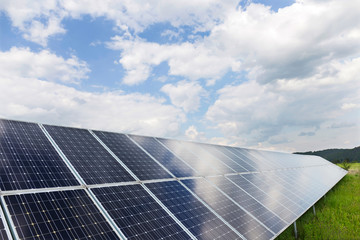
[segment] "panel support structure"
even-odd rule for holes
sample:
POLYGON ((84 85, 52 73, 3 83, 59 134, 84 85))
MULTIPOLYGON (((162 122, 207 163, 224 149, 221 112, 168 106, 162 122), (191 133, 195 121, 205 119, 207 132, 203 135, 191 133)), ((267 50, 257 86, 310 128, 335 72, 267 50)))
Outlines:
POLYGON ((294 229, 295 239, 297 239, 297 231, 296 220, 294 223, 294 229))

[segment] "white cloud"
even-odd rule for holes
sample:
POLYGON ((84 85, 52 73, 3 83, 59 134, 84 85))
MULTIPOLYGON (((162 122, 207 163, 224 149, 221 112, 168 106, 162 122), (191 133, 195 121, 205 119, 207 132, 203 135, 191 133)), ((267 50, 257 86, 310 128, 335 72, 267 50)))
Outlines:
POLYGON ((165 93, 169 96, 172 103, 174 105, 181 108, 186 112, 196 111, 200 107, 200 103, 201 97, 206 96, 206 92, 198 83, 194 82, 181 81, 176 84, 177 85, 168 84, 164 85, 161 89, 161 91, 165 93))
POLYGON ((47 50, 43 50, 39 52, 33 52, 28 48, 21 48, 13 47, 8 51, 4 52, 0 52, 0 77, 5 78, 10 78, 13 76, 35 78, 51 81, 60 81, 66 83, 79 83, 80 80, 87 78, 87 75, 90 71, 86 63, 73 56, 71 58, 65 59, 54 54, 47 50))
POLYGON ((127 75, 124 77, 123 82, 130 85, 142 83, 149 77, 152 67, 158 65, 166 60, 170 69, 168 74, 173 75, 182 76, 194 80, 201 78, 220 78, 230 67, 232 60, 225 56, 221 57, 213 51, 202 44, 191 44, 186 42, 179 44, 167 44, 163 45, 156 43, 145 42, 144 40, 137 38, 116 36, 112 38, 112 42, 108 43, 108 47, 113 49, 122 51, 120 60, 119 61, 127 72, 127 75))
MULTIPOLYGON (((209 107, 206 117, 213 125, 217 129, 221 130, 226 139, 236 136, 246 139, 246 146, 258 146, 258 143, 282 144, 282 146, 291 146, 292 142, 300 143, 299 137, 315 137, 320 141, 330 137, 323 129, 331 132, 327 126, 334 125, 339 122, 348 121, 358 121, 359 111, 355 108, 345 110, 343 106, 350 102, 360 104, 360 87, 357 82, 360 74, 360 57, 349 61, 334 64, 330 63, 319 67, 319 74, 314 76, 302 79, 279 80, 275 82, 261 85, 253 80, 236 86, 229 85, 218 91, 219 96, 215 103, 209 107), (332 71, 334 75, 320 74, 327 71, 332 71)), ((354 130, 359 132, 356 126, 351 122, 347 129, 343 128, 339 136, 331 136, 333 143, 339 138, 354 135, 354 130)), ((358 142, 356 133, 352 142, 358 142)))
POLYGON ((91 0, 40 0, 36 1, 18 0, 4 0, 0 2, 0 10, 5 11, 10 18, 14 26, 24 33, 24 37, 29 40, 45 46, 49 37, 55 34, 63 34, 65 31, 60 22, 65 18, 74 18, 78 19, 85 15, 89 15, 94 18, 99 17, 103 17, 114 22, 119 29, 129 28, 137 33, 141 32, 147 27, 155 23, 162 22, 167 22, 176 27, 187 25, 191 25, 198 31, 205 31, 209 29, 224 18, 228 10, 236 7, 237 1, 231 0, 221 1, 209 0, 205 1, 201 0, 172 1, 164 0, 147 0, 149 1, 135 0, 130 1, 116 0, 93 1, 91 0))
POLYGON ((2 92, 0 96, 0 107, 1 117, 6 118, 70 126, 99 129, 159 136, 170 136, 178 133, 180 126, 186 119, 182 111, 174 106, 164 104, 165 100, 147 95, 136 93, 126 94, 121 91, 116 91, 97 93, 82 91, 51 81, 59 79, 66 82, 70 79, 82 78, 84 73, 82 68, 72 67, 79 65, 74 57, 66 60, 44 51, 38 53, 34 53, 27 49, 18 49, 14 48, 8 52, 0 52, 0 88, 2 92), (60 67, 60 71, 47 69, 53 65, 60 67), (50 81, 39 80, 43 78, 50 81), (16 72, 15 67, 20 67, 16 72), (7 65, 3 65, 8 61, 7 65))

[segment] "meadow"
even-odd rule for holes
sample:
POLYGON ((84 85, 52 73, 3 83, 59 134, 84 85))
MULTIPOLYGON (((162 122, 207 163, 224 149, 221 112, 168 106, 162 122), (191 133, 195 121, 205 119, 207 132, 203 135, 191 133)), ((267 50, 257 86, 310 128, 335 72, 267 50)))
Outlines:
MULTIPOLYGON (((316 215, 313 214, 312 207, 302 216, 296 221, 298 239, 310 239, 353 240, 360 239, 360 163, 351 163, 350 165, 349 172, 340 182, 315 204, 316 211, 316 215)), ((294 232, 294 226, 292 225, 276 238, 276 240, 284 240, 295 239, 294 232)))

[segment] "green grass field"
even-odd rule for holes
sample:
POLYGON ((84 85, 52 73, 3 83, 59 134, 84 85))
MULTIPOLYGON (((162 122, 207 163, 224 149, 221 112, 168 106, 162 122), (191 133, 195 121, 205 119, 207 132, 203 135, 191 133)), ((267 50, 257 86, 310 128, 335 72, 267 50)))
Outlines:
MULTIPOLYGON (((302 216, 297 221, 298 239, 327 239, 351 240, 360 239, 360 163, 352 163, 350 167, 349 172, 335 187, 326 194, 326 199, 324 197, 315 204, 316 211, 316 215, 315 217, 311 208, 302 216)), ((276 238, 278 240, 287 239, 295 239, 294 234, 294 226, 292 225, 276 238)))

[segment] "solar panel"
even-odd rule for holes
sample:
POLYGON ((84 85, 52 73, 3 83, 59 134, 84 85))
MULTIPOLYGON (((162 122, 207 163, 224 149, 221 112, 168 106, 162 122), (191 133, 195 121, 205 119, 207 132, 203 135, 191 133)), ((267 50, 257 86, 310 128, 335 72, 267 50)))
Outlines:
POLYGON ((250 213, 256 218, 261 221, 261 222, 275 233, 280 231, 288 224, 277 215, 276 216, 276 212, 273 212, 268 209, 246 192, 224 177, 212 177, 207 179, 218 187, 222 191, 234 201, 250 213))
POLYGON ((141 136, 21 122, 0 119, 0 239, 68 239, 244 239, 273 239, 315 203, 345 175, 346 171, 319 157, 307 156, 197 143, 141 136))
POLYGON ((37 124, 0 119, 0 189, 4 191, 21 189, 44 188, 79 185, 79 183, 53 147, 37 124))
POLYGON ((2 221, 6 221, 5 220, 3 216, 3 214, 0 206, 0 239, 4 240, 8 240, 9 239, 7 233, 7 229, 6 231, 5 224, 7 224, 2 221))
POLYGON ((247 239, 269 239, 274 236, 274 233, 270 231, 257 220, 250 215, 246 212, 240 207, 224 195, 218 190, 210 184, 204 179, 190 179, 181 181, 193 192, 197 195, 205 202, 226 221, 235 229, 240 233, 247 239))
POLYGON ((198 174, 190 167, 177 157, 170 151, 154 138, 150 137, 146 137, 134 135, 129 135, 129 137, 136 141, 138 144, 150 154, 159 162, 169 170, 173 174, 177 177, 185 177, 194 176, 198 174))
POLYGON ((71 190, 69 191, 47 192, 5 196, 5 202, 9 211, 16 233, 19 239, 120 239, 84 190, 71 190))
POLYGON ((184 161, 190 166, 197 171, 200 175, 204 176, 211 175, 218 175, 222 173, 219 170, 215 169, 214 166, 208 163, 187 149, 187 147, 179 142, 180 141, 166 139, 156 138, 169 149, 177 156, 182 160, 184 161))
POLYGON ((157 163, 150 157, 139 147, 129 139, 125 134, 98 131, 93 132, 100 138, 102 142, 106 144, 109 149, 126 165, 139 179, 144 180, 155 179, 172 178, 172 176, 167 172, 157 163))
POLYGON ((127 239, 190 239, 190 237, 168 214, 149 194, 141 185, 137 184, 138 185, 119 186, 111 187, 95 188, 91 190, 95 195, 121 230, 127 239))
POLYGON ((161 182, 145 184, 155 195, 190 231, 197 239, 240 239, 242 238, 238 235, 222 221, 211 211, 204 205, 184 187, 178 181, 172 181, 168 182, 161 182))
POLYGON ((44 125, 45 128, 75 169, 86 183, 87 184, 98 184, 120 182, 133 181, 135 180, 120 164, 91 134, 88 130, 54 126, 44 125))

